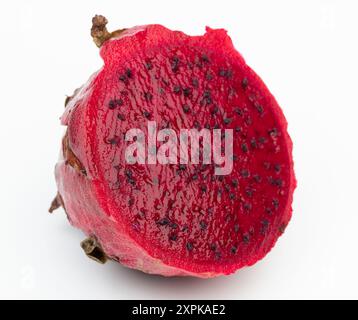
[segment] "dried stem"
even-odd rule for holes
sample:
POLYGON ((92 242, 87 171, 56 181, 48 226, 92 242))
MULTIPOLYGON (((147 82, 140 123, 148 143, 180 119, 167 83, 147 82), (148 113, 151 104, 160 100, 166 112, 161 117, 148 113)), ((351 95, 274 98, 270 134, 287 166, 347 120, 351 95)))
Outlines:
POLYGON ((108 259, 105 253, 95 238, 91 237, 88 238, 81 242, 81 246, 84 251, 88 257, 102 264, 104 264, 107 260, 108 259))
POLYGON ((64 206, 64 204, 61 196, 58 192, 56 196, 51 203, 50 207, 48 211, 51 213, 57 209, 62 206, 63 208, 64 206))
POLYGON ((91 35, 97 47, 102 47, 103 43, 112 38, 116 37, 124 31, 126 29, 121 29, 111 32, 108 31, 106 27, 108 21, 104 16, 100 15, 95 15, 92 20, 92 22, 91 35))

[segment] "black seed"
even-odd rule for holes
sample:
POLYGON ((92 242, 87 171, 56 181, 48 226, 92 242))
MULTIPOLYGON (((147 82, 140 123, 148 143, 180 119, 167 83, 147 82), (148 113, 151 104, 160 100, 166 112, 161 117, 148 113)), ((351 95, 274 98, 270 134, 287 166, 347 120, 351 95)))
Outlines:
POLYGON ((237 233, 239 232, 239 228, 240 230, 239 224, 235 224, 234 227, 234 232, 237 233))
POLYGON ((246 233, 243 235, 243 240, 245 244, 248 244, 250 241, 250 235, 246 233))
POLYGON ((241 109, 240 108, 236 108, 235 111, 236 114, 240 116, 242 116, 243 113, 241 109))
POLYGON ((119 120, 124 121, 125 120, 125 116, 122 114, 118 114, 117 117, 119 120))
POLYGON ((213 103, 213 99, 211 97, 211 92, 209 90, 205 90, 203 96, 203 98, 200 103, 202 104, 200 105, 209 105, 213 103))
POLYGON ((253 177, 254 181, 258 183, 262 181, 262 178, 257 174, 256 173, 253 177))
POLYGON ((220 69, 219 72, 219 76, 226 76, 226 72, 228 72, 224 69, 220 69))
POLYGON ((187 105, 185 105, 183 106, 183 110, 185 113, 189 113, 190 111, 190 107, 187 105))
POLYGON ((224 179, 224 176, 220 175, 218 178, 218 179, 221 183, 224 179))
POLYGON ((128 80, 126 75, 124 74, 123 74, 119 76, 119 80, 123 82, 126 82, 128 80))
POLYGON ((274 169, 278 174, 281 170, 281 168, 280 164, 276 164, 274 165, 274 169))
POLYGON ((166 218, 163 218, 157 221, 156 224, 161 225, 159 226, 164 226, 169 225, 170 222, 168 218, 164 217, 166 218))
POLYGON ((178 224, 176 223, 171 223, 170 226, 172 229, 177 229, 178 228, 178 224))
POLYGON ((206 192, 207 190, 207 186, 205 185, 203 185, 200 187, 202 192, 206 192))
POLYGON ((181 86, 177 85, 176 84, 173 88, 173 92, 176 94, 180 94, 182 89, 181 90, 181 86))
POLYGON ((147 60, 145 63, 145 66, 147 70, 151 70, 153 67, 153 65, 151 61, 147 60))
POLYGON ((116 105, 114 101, 112 100, 111 100, 108 105, 109 109, 111 109, 112 110, 116 108, 116 105))
POLYGON ((255 107, 259 114, 263 114, 264 109, 263 108, 260 104, 255 104, 255 107))
POLYGON ((127 180, 129 184, 131 184, 133 187, 135 184, 135 180, 130 178, 127 179, 127 180))
POLYGON ((230 251, 231 251, 232 254, 236 254, 237 252, 237 247, 236 246, 232 246, 230 251))
POLYGON ((192 176, 192 180, 194 181, 198 179, 198 174, 197 176, 196 174, 192 176))
POLYGON ((282 179, 278 178, 276 179, 275 180, 275 185, 279 187, 282 187, 283 186, 283 182, 282 179))
POLYGON ((243 78, 241 84, 243 89, 246 89, 248 85, 248 80, 245 76, 245 78, 243 78))
POLYGON ((221 258, 221 253, 219 252, 215 252, 215 260, 220 260, 221 258))
POLYGON ((197 78, 193 78, 192 81, 192 85, 196 88, 200 87, 199 86, 199 80, 197 78))
POLYGON ((270 215, 272 214, 272 209, 270 207, 266 207, 265 210, 266 213, 270 215))
POLYGON ((246 169, 242 169, 240 173, 241 177, 244 178, 248 178, 250 174, 250 172, 246 169))
POLYGON ((265 234, 269 226, 269 221, 267 220, 262 220, 261 223, 262 224, 261 229, 261 234, 265 234))
POLYGON ((217 248, 216 244, 212 243, 210 246, 210 250, 215 251, 217 248))
POLYGON ((153 99, 153 95, 149 92, 145 92, 144 95, 146 101, 149 102, 153 99))
POLYGON ((113 110, 114 109, 119 106, 122 106, 123 104, 123 100, 119 99, 113 99, 112 101, 111 99, 108 105, 109 109, 113 110))
POLYGON ((269 177, 269 181, 271 185, 279 187, 282 187, 283 185, 283 180, 279 178, 275 179, 271 177, 269 177))
POLYGON ((210 62, 209 58, 206 54, 202 54, 201 59, 202 62, 209 63, 210 62))
POLYGON ((257 143, 255 138, 252 138, 250 142, 251 147, 254 149, 258 148, 257 147, 257 143))
POLYGON ((224 188, 225 188, 225 190, 229 192, 231 189, 229 184, 226 184, 224 188))
POLYGON ((219 124, 216 123, 213 128, 215 129, 219 129, 220 128, 219 124))
POLYGON ((177 72, 179 69, 180 60, 179 57, 176 56, 172 58, 171 64, 171 68, 173 72, 177 72))
POLYGON ((150 119, 151 113, 147 111, 143 111, 143 116, 148 119, 149 117, 150 119))
POLYGON ((253 189, 252 189, 249 187, 247 187, 245 191, 246 195, 251 198, 253 194, 253 189))
POLYGON ((210 129, 210 124, 206 123, 204 126, 204 128, 211 130, 210 129))
POLYGON ((205 90, 203 94, 203 97, 206 98, 211 97, 211 91, 209 90, 205 90))
POLYGON ((237 179, 233 179, 231 182, 234 187, 238 187, 239 183, 237 179))
POLYGON ((190 97, 192 93, 192 89, 190 88, 184 88, 183 91, 184 96, 186 97, 190 97))
POLYGON ((179 170, 183 170, 181 171, 186 170, 186 165, 184 164, 180 164, 179 166, 179 170))
POLYGON ((108 140, 108 143, 112 145, 114 145, 118 144, 118 143, 120 139, 120 137, 116 136, 108 140))
POLYGON ((243 205, 243 208, 247 211, 251 210, 252 208, 252 207, 251 203, 247 202, 246 201, 243 205))
POLYGON ((236 198, 235 194, 231 193, 230 192, 229 197, 232 201, 233 200, 236 198))
POLYGON ((249 152, 248 151, 248 147, 246 143, 243 143, 241 146, 242 151, 245 153, 249 152))
POLYGON ((172 234, 169 236, 169 240, 172 241, 176 241, 178 238, 177 234, 172 234))
POLYGON ((225 124, 227 125, 231 123, 232 121, 232 119, 230 118, 225 118, 224 121, 225 124))
POLYGON ((126 177, 131 178, 132 178, 133 174, 131 170, 129 169, 125 169, 125 173, 126 177))
POLYGON ((268 131, 268 132, 271 137, 277 137, 278 133, 278 130, 275 128, 272 129, 268 131))
POLYGON ((277 210, 279 206, 279 200, 275 198, 272 200, 272 203, 275 209, 277 210))
POLYGON ((202 220, 201 222, 200 220, 200 228, 203 230, 207 229, 207 223, 206 222, 202 220))
POLYGON ((260 137, 259 140, 260 143, 263 144, 267 142, 265 141, 267 141, 265 137, 260 137))
POLYGON ((134 204, 134 199, 132 198, 131 197, 128 201, 128 205, 131 206, 134 204))
POLYGON ((126 76, 129 78, 133 77, 132 76, 132 71, 129 69, 128 68, 125 72, 126 76))
POLYGON ((209 70, 206 74, 205 78, 207 79, 205 80, 211 81, 213 78, 213 76, 211 72, 209 70))
POLYGON ((199 129, 200 129, 200 124, 196 119, 194 122, 194 128, 199 129))
POLYGON ((240 131, 241 133, 241 127, 236 127, 235 130, 235 132, 239 133, 240 131))
POLYGON ((233 75, 232 74, 231 70, 224 69, 220 69, 219 71, 219 75, 220 77, 229 78, 233 75))
POLYGON ((187 242, 186 247, 188 251, 192 251, 193 249, 193 244, 191 242, 187 242))

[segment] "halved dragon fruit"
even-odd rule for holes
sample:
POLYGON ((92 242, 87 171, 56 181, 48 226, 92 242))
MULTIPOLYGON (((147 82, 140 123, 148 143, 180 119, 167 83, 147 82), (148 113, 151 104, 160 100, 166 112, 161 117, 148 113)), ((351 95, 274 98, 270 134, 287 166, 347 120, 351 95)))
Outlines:
MULTIPOLYGON (((102 15, 93 18, 92 35, 104 61, 104 66, 70 97, 66 98, 66 109, 61 123, 68 127, 62 143, 62 156, 55 168, 58 193, 49 211, 62 205, 72 225, 82 230, 88 237, 81 245, 87 255, 100 262, 113 259, 128 267, 166 276, 193 276, 206 278, 233 273, 240 268, 254 264, 268 253, 285 229, 290 219, 293 193, 296 183, 293 169, 292 144, 287 131, 287 123, 278 104, 261 79, 246 64, 243 58, 235 49, 225 30, 207 28, 204 36, 190 36, 178 31, 172 31, 160 25, 146 25, 109 33, 106 28, 107 21, 102 15), (197 144, 199 163, 180 161, 182 146, 171 143, 161 154, 167 161, 159 161, 159 152, 163 145, 178 141, 173 134, 178 136, 184 128, 197 132, 202 140, 197 144), (221 154, 226 152, 227 132, 233 137, 231 153, 226 154, 225 163, 230 170, 220 173, 219 164, 212 161, 214 151, 204 160, 203 131, 209 133, 214 145, 214 132, 221 132, 221 154), (128 135, 134 128, 138 134, 130 140, 128 135), (127 157, 130 144, 133 152, 131 160, 127 157), (133 150, 133 144, 145 148, 133 150), (149 136, 155 139, 150 145, 149 136)), ((190 149, 188 155, 193 157, 195 150, 190 149)))

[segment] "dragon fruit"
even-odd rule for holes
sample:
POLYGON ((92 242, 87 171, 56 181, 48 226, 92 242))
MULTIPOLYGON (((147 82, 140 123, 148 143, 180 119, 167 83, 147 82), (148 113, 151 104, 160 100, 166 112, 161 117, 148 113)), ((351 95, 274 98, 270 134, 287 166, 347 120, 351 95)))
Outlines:
MULTIPOLYGON (((172 31, 160 25, 148 25, 108 32, 106 27, 107 21, 103 16, 94 16, 91 33, 104 61, 102 69, 93 74, 87 82, 66 99, 66 108, 60 122, 67 127, 62 143, 61 155, 55 169, 58 194, 51 205, 50 212, 62 205, 71 224, 84 232, 89 237, 80 244, 89 257, 103 263, 110 258, 125 266, 148 273, 166 276, 192 276, 206 278, 230 274, 243 267, 252 265, 269 252, 285 229, 291 217, 291 206, 296 182, 293 169, 292 143, 287 131, 287 123, 280 107, 261 79, 246 64, 243 58, 235 49, 225 30, 207 28, 204 36, 190 36, 178 31, 172 31), (226 137, 225 130, 232 132, 233 140, 230 173, 216 174, 217 164, 208 162, 192 163, 147 161, 167 140, 157 139, 152 147, 146 149, 141 161, 124 161, 129 143, 126 133, 136 127, 146 134, 144 140, 149 139, 149 124, 156 124, 156 130, 166 129, 177 134, 184 128, 212 131, 222 129, 221 141, 226 137)), ((199 149, 200 159, 205 157, 199 149)), ((140 140, 139 136, 131 142, 140 140)))

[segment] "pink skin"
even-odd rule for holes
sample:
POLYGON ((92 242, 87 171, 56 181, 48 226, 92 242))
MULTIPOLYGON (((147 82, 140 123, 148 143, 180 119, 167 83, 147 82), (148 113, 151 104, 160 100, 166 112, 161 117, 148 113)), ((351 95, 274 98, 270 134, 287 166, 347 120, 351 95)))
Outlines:
MULTIPOLYGON (((68 129, 69 146, 86 170, 86 175, 67 164, 64 153, 56 166, 56 178, 58 190, 62 197, 71 224, 97 239, 106 255, 124 265, 144 272, 166 276, 192 276, 206 278, 233 273, 238 269, 255 263, 269 252, 291 218, 291 203, 296 183, 293 170, 292 143, 287 133, 287 123, 279 106, 262 81, 245 63, 244 59, 234 48, 230 39, 224 30, 213 30, 209 28, 203 37, 191 37, 179 32, 173 32, 158 25, 150 25, 128 29, 115 39, 108 40, 101 48, 101 55, 106 65, 91 77, 69 102, 61 121, 68 129), (107 110, 108 96, 113 96, 113 92, 119 92, 116 74, 124 62, 142 58, 137 52, 153 52, 154 56, 173 44, 180 42, 190 44, 196 47, 209 47, 217 50, 211 55, 220 62, 223 55, 227 61, 231 61, 240 75, 244 74, 254 92, 258 92, 266 113, 265 118, 267 127, 254 129, 266 132, 273 123, 281 134, 269 141, 271 148, 278 146, 281 150, 267 154, 262 151, 256 151, 255 158, 249 158, 253 152, 248 156, 238 153, 251 170, 265 171, 258 164, 267 159, 274 163, 279 162, 282 166, 280 176, 285 183, 278 193, 273 187, 257 187, 266 198, 258 198, 262 203, 278 196, 280 206, 274 217, 268 216, 270 226, 266 234, 254 234, 252 243, 239 245, 236 256, 228 252, 232 245, 232 239, 222 239, 222 234, 231 234, 232 225, 228 222, 224 222, 224 210, 219 209, 232 205, 232 202, 204 201, 204 209, 208 210, 209 203, 215 207, 217 214, 216 219, 207 217, 209 234, 201 236, 197 224, 190 226, 191 234, 200 250, 187 253, 185 242, 172 243, 168 239, 167 228, 156 225, 155 220, 158 214, 153 212, 154 197, 160 198, 165 209, 168 201, 162 190, 143 184, 139 186, 140 193, 128 193, 129 187, 125 186, 117 190, 113 189, 115 173, 108 158, 113 158, 113 147, 105 142, 113 115, 107 110), (225 247, 224 260, 219 261, 207 257, 211 254, 207 249, 207 240, 219 242, 225 247), (146 221, 138 221, 134 219, 135 212, 141 209, 148 211, 146 221), (128 206, 127 199, 134 194, 135 203, 133 207, 128 206), (223 221, 221 227, 223 232, 217 236, 217 221, 223 221), (146 234, 139 232, 139 228, 145 228, 146 234)), ((257 212, 253 209, 252 215, 246 215, 241 211, 237 212, 242 227, 259 226, 261 221, 261 208, 257 212)), ((138 109, 147 102, 132 102, 143 97, 135 92, 129 101, 131 108, 124 113, 127 119, 138 119, 138 109)), ((174 177, 166 189, 175 195, 186 188, 185 180, 174 177)), ((177 201, 178 206, 191 212, 201 197, 196 194, 184 201, 177 201)), ((170 176, 170 169, 156 166, 141 175, 143 180, 151 178, 159 172, 165 176, 170 176)), ((153 113, 154 120, 161 122, 163 115, 174 122, 178 115, 171 113, 164 114, 166 109, 158 103, 157 110, 153 113)), ((242 125, 241 120, 234 118, 231 126, 242 125)), ((241 164, 235 166, 233 174, 239 175, 241 164)), ((137 77, 147 84, 144 72, 137 77)), ((177 213, 178 221, 190 219, 177 213)), ((136 123, 130 123, 135 127, 144 123, 141 119, 136 123)), ((125 146, 119 143, 115 150, 122 150, 125 146)), ((226 102, 218 95, 217 99, 222 105, 226 102)), ((135 173, 143 172, 141 168, 134 167, 135 173)), ((256 114, 252 113, 253 120, 260 119, 256 114)), ((254 130, 248 127, 248 133, 253 134, 254 130)), ((163 217, 165 213, 159 211, 159 217, 163 217)), ((144 85, 135 83, 137 89, 144 85)), ((148 85, 156 87, 156 82, 148 85)), ((156 95, 153 100, 159 101, 156 95)), ((123 175, 119 182, 123 183, 123 175)), ((246 182, 242 181, 244 188, 246 182)), ((228 114, 232 111, 227 109, 228 114)))

